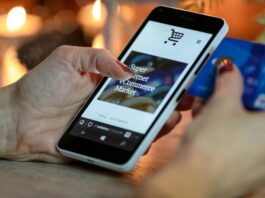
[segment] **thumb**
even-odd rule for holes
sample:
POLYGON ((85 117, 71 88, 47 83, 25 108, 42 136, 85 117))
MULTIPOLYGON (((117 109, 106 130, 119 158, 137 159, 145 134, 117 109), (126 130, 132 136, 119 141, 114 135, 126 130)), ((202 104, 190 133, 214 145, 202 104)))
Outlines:
POLYGON ((107 50, 101 49, 95 49, 87 47, 65 46, 61 46, 55 50, 55 54, 60 57, 61 57, 65 60, 72 66, 81 73, 86 72, 98 73, 104 76, 111 77, 117 79, 127 79, 133 77, 133 72, 130 68, 113 57, 107 50))
POLYGON ((215 92, 212 98, 213 101, 215 101, 214 103, 218 102, 227 105, 229 104, 234 107, 242 108, 242 104, 241 99, 243 91, 243 80, 240 72, 236 66, 230 61, 225 59, 224 61, 217 65, 218 74, 217 76, 216 83, 215 92))

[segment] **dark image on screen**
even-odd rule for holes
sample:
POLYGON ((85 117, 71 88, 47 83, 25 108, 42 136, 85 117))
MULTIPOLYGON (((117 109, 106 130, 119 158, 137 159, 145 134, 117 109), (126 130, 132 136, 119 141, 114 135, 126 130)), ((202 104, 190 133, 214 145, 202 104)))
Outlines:
POLYGON ((135 74, 133 78, 126 80, 112 80, 107 86, 101 95, 100 94, 99 100, 119 105, 126 107, 151 113, 154 113, 157 108, 185 68, 188 64, 180 62, 134 51, 132 51, 126 59, 124 63, 133 69, 135 74))

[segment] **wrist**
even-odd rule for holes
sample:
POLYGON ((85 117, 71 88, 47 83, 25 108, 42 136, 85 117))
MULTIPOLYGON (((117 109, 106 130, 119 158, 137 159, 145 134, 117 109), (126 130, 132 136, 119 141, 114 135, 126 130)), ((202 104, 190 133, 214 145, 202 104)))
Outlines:
POLYGON ((6 87, 0 89, 0 157, 4 157, 6 153, 13 144, 16 137, 17 120, 16 115, 16 108, 14 92, 15 90, 15 85, 13 84, 6 87))

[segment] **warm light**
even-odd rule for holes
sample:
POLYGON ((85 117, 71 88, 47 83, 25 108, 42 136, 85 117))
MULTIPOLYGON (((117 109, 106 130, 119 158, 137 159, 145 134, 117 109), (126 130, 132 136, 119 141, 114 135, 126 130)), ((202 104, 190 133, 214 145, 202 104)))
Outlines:
POLYGON ((96 0, 94 4, 93 3, 92 11, 92 15, 95 20, 100 21, 102 19, 101 6, 101 2, 100 0, 96 0))
POLYGON ((29 37, 35 35, 41 30, 42 26, 42 19, 38 16, 30 14, 27 14, 24 8, 18 6, 10 10, 8 14, 0 14, 0 37, 7 38, 22 38, 29 37))
POLYGON ((94 39, 92 44, 92 48, 104 48, 105 47, 104 38, 103 34, 98 34, 94 39))
POLYGON ((126 5, 121 5, 123 6, 119 6, 118 9, 119 12, 116 14, 118 14, 129 23, 132 23, 136 16, 136 14, 132 8, 130 6, 126 5))
POLYGON ((8 48, 5 54, 5 58, 3 62, 2 68, 3 76, 0 76, 2 79, 1 85, 0 86, 5 86, 15 82, 19 79, 25 74, 26 74, 27 70, 25 67, 26 66, 21 65, 20 61, 17 59, 16 54, 16 49, 12 47, 10 48, 8 48))
POLYGON ((24 8, 19 6, 17 7, 15 7, 9 11, 9 12, 6 19, 6 23, 8 30, 13 31, 13 32, 19 29, 25 24, 26 18, 26 12, 24 8))
POLYGON ((85 34, 90 36, 93 37, 101 32, 102 28, 103 28, 107 18, 107 9, 104 3, 103 4, 101 0, 96 0, 95 2, 88 4, 80 9, 77 16, 77 20, 79 24, 83 27, 85 34))

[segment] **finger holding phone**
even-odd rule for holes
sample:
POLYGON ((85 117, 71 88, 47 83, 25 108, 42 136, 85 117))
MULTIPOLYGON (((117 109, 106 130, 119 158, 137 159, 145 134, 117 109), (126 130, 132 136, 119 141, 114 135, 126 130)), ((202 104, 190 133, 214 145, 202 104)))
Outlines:
MULTIPOLYGON (((6 159, 24 161, 43 161, 53 163, 59 163, 68 162, 71 160, 62 156, 56 149, 56 145, 73 116, 91 93, 104 76, 106 76, 121 80, 131 78, 133 74, 131 70, 120 63, 106 50, 83 47, 63 46, 56 49, 53 53, 16 83, 0 89, 0 115, 1 119, 0 126, 1 131, 0 136, 0 157, 6 159)), ((180 120, 180 113, 174 112, 163 129, 163 134, 168 133, 180 120)))
POLYGON ((241 98, 243 91, 243 79, 238 69, 231 65, 219 69, 219 74, 216 83, 215 93, 209 100, 205 106, 201 107, 193 122, 189 127, 184 138, 182 147, 177 155, 175 160, 142 186, 139 197, 199 197, 241 197, 256 191, 265 186, 265 168, 264 163, 265 157, 264 153, 265 147, 265 135, 264 131, 265 127, 265 116, 264 112, 253 112, 246 110, 242 104, 241 98))

